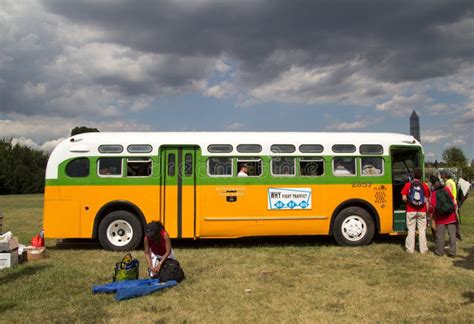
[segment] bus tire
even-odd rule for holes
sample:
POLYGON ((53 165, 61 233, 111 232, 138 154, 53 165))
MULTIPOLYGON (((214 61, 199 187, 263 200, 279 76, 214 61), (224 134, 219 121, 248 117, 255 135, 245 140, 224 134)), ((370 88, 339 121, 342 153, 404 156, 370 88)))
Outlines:
POLYGON ((137 216, 130 212, 122 210, 117 210, 106 215, 100 223, 98 233, 99 240, 103 248, 107 250, 118 251, 129 251, 137 248, 141 242, 143 234, 143 230, 142 225, 137 216))
POLYGON ((334 221, 333 228, 333 235, 338 244, 345 246, 357 246, 366 245, 370 243, 374 236, 375 230, 374 222, 370 214, 365 209, 358 207, 350 207, 344 209, 338 213, 334 221))

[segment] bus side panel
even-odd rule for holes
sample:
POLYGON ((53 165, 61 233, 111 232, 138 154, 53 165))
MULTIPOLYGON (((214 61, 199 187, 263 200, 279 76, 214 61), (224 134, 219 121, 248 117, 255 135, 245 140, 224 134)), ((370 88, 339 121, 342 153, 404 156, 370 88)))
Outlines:
POLYGON ((45 189, 43 226, 45 231, 45 238, 78 238, 80 235, 80 230, 79 201, 63 200, 61 198, 59 187, 55 186, 46 186, 45 189))
MULTIPOLYGON (((140 209, 144 216, 147 222, 159 219, 159 205, 157 201, 159 197, 159 186, 144 186, 134 185, 132 186, 118 185, 116 186, 61 186, 61 194, 64 200, 74 201, 78 207, 77 212, 80 216, 80 222, 77 223, 77 227, 81 231, 73 237, 66 228, 71 226, 64 225, 61 229, 61 234, 57 237, 66 238, 92 238, 94 221, 100 209, 105 205, 113 201, 124 201, 132 203, 140 209)), ((67 220, 63 215, 62 224, 67 224, 67 220)))
POLYGON ((391 185, 387 184, 353 183, 355 184, 337 185, 333 184, 324 186, 323 198, 322 213, 331 216, 337 207, 342 203, 349 200, 356 199, 362 200, 367 202, 374 207, 378 214, 380 223, 380 233, 385 234, 392 232, 393 217, 392 208, 392 190, 391 185))
POLYGON ((353 199, 360 199, 368 202, 377 210, 380 220, 380 233, 388 233, 392 232, 391 191, 390 185, 367 185, 363 186, 348 184, 349 185, 334 184, 330 185, 307 185, 303 186, 279 185, 200 186, 202 204, 199 209, 200 231, 200 237, 234 237, 260 235, 325 235, 329 233, 330 219, 336 208, 345 201, 353 199), (310 187, 312 191, 312 209, 274 210, 268 210, 268 190, 270 188, 287 188, 310 187), (236 202, 226 201, 229 195, 236 195, 236 202), (285 218, 285 220, 267 219, 270 218, 285 218), (246 217, 254 219, 248 220, 241 220, 246 217))
MULTIPOLYGON (((270 186, 266 185, 240 185, 233 186, 229 185, 221 186, 208 185, 199 187, 200 199, 199 217, 201 237, 235 237, 264 235, 296 235, 327 234, 329 230, 329 217, 321 217, 320 205, 319 192, 322 188, 318 186, 312 186, 312 202, 313 208, 309 210, 268 210, 268 188, 272 187, 291 188, 299 188, 293 185, 270 186), (285 220, 268 219, 268 218, 285 218, 285 220), (248 220, 241 220, 246 217, 254 219, 248 220), (322 219, 313 219, 318 216, 322 219), (237 200, 232 202, 233 198, 237 200)), ((311 187, 307 185, 298 187, 311 187)))

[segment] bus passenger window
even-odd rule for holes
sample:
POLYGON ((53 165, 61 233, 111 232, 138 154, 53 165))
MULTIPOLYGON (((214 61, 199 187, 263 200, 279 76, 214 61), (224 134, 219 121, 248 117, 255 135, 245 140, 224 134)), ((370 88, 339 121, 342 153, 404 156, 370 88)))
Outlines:
POLYGON ((337 176, 343 176, 356 175, 356 173, 355 158, 349 157, 338 157, 333 159, 333 174, 337 176))
POLYGON ((383 158, 365 157, 361 159, 361 174, 364 176, 369 175, 373 176, 374 175, 381 175, 384 173, 383 166, 383 158))
POLYGON ((295 168, 295 158, 291 157, 273 157, 271 163, 271 171, 272 175, 281 176, 294 176, 296 175, 295 168))
POLYGON ((209 176, 218 177, 231 177, 233 173, 232 158, 222 157, 215 157, 213 158, 209 158, 207 162, 208 164, 208 174, 209 176))
POLYGON ((98 161, 98 172, 99 176, 121 176, 122 174, 122 159, 120 158, 100 158, 98 161))
POLYGON ((152 171, 152 160, 149 158, 128 158, 127 161, 127 177, 146 177, 151 175, 152 171))
POLYGON ((71 161, 67 164, 66 168, 66 172, 67 176, 75 178, 80 178, 87 177, 89 176, 90 166, 89 159, 87 158, 79 158, 71 161))
POLYGON ((257 177, 262 175, 262 160, 260 159, 239 159, 237 162, 237 170, 241 170, 243 166, 247 166, 247 172, 246 172, 248 177, 257 177))
POLYGON ((303 158, 305 159, 300 159, 299 166, 300 164, 300 175, 302 176, 309 177, 322 176, 324 173, 324 160, 320 159, 319 159, 303 158))

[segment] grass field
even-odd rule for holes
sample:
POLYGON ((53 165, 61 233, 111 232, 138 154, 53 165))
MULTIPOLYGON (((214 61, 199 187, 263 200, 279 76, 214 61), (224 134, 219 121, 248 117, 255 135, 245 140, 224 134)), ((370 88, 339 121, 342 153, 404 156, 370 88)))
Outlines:
MULTIPOLYGON (((48 258, 40 261, 22 264, 12 269, 0 270, 0 322, 39 322, 44 321, 73 322, 95 322, 100 321, 123 322, 141 321, 150 322, 365 322, 416 322, 420 321, 453 322, 474 322, 474 196, 466 204, 463 211, 463 240, 458 246, 458 257, 454 259, 432 255, 408 254, 403 250, 404 237, 379 237, 370 246, 351 248, 337 246, 329 237, 301 237, 183 242, 173 242, 175 252, 187 275, 187 279, 176 287, 144 297, 116 303, 111 295, 91 295, 92 285, 110 282, 114 265, 124 253, 106 252, 93 243, 71 245, 57 245, 55 240, 47 240, 48 258)), ((0 208, 4 214, 4 230, 10 230, 25 244, 42 226, 42 195, 0 196, 0 208)), ((145 274, 143 252, 135 251, 134 255, 140 259, 142 278, 145 274)))

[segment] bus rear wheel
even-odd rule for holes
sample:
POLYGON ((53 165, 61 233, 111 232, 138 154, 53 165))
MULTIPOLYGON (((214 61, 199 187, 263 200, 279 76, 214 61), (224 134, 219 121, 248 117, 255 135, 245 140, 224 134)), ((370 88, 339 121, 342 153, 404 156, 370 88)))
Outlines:
POLYGON ((369 244, 374 236, 375 231, 375 227, 373 219, 365 209, 358 207, 350 207, 344 209, 338 213, 334 221, 333 228, 333 235, 338 244, 345 246, 360 246, 369 244))
POLYGON ((137 248, 141 241, 143 233, 142 225, 138 218, 134 214, 127 211, 119 210, 107 214, 101 222, 98 231, 99 240, 103 248, 107 250, 118 251, 129 251, 137 248))

